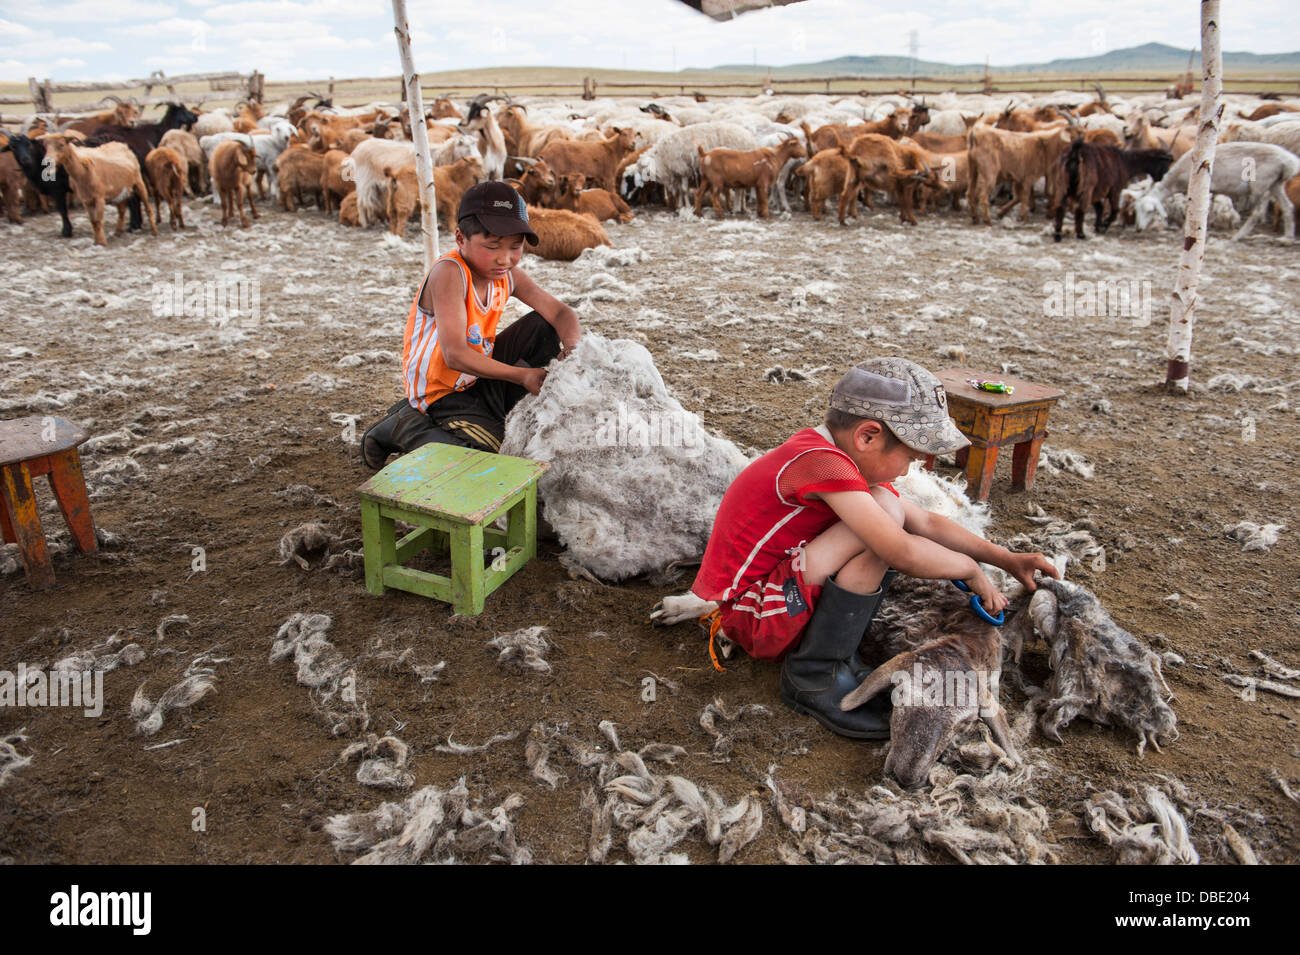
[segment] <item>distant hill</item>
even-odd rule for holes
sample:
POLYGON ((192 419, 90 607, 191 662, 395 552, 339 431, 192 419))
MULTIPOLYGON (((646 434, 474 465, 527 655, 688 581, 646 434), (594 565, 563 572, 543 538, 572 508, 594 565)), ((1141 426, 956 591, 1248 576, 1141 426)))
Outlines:
MULTIPOLYGON (((1140 46, 1113 51, 1090 57, 1059 59, 1043 63, 990 66, 991 74, 1024 73, 1087 73, 1154 72, 1180 75, 1187 67, 1189 50, 1157 43, 1149 43, 1140 46)), ((748 64, 729 64, 711 68, 715 72, 767 74, 808 76, 859 75, 906 75, 913 72, 913 62, 909 57, 892 55, 846 56, 824 61, 779 67, 748 64)), ((1300 70, 1300 51, 1277 54, 1257 54, 1246 52, 1223 52, 1224 68, 1228 71, 1265 71, 1273 69, 1300 70)), ((940 75, 982 73, 984 63, 951 64, 918 59, 914 71, 919 75, 940 75)), ((1198 52, 1192 59, 1192 70, 1199 74, 1200 58, 1198 52)))

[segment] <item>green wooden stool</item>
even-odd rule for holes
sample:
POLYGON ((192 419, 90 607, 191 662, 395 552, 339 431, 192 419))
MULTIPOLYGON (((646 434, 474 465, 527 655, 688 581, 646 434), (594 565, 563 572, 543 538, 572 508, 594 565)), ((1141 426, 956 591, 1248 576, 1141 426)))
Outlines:
POLYGON ((370 593, 381 594, 390 587, 451 603, 458 614, 480 614, 486 598, 536 555, 537 484, 549 464, 442 444, 428 444, 393 461, 360 487, 366 584, 370 593), (452 572, 451 578, 403 566, 409 559, 426 549, 438 555, 450 549, 452 572), (415 530, 396 540, 395 519, 415 525, 415 530), (485 546, 506 551, 485 567, 485 546), (505 514, 508 528, 504 533, 490 525, 505 514))

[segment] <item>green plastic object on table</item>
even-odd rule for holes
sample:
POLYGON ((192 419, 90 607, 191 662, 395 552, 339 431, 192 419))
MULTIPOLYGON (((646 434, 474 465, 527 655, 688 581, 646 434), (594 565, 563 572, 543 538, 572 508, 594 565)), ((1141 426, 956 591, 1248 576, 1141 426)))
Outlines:
POLYGON ((371 593, 381 594, 390 587, 451 603, 456 613, 471 615, 482 613, 485 599, 536 555, 538 479, 550 467, 547 463, 441 444, 428 444, 393 461, 360 487, 366 587, 371 593), (436 555, 451 550, 451 577, 403 566, 426 549, 436 555), (399 520, 415 526, 399 540, 394 522, 399 520), (505 515, 508 528, 503 532, 492 524, 505 515))

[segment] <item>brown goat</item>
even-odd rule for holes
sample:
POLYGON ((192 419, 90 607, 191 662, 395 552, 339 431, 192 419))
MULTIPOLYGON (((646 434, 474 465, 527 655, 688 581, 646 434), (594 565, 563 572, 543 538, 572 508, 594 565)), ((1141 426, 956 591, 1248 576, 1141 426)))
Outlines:
POLYGON ((806 122, 800 123, 811 147, 817 151, 850 145, 858 137, 865 134, 878 134, 897 139, 914 132, 913 111, 901 106, 883 120, 872 121, 857 125, 831 124, 820 127, 815 131, 810 130, 806 122))
POLYGON ((590 215, 602 222, 612 218, 623 224, 635 218, 628 205, 617 195, 607 190, 598 188, 585 189, 585 177, 578 173, 562 178, 556 201, 555 208, 564 209, 590 215))
POLYGON ((615 187, 614 176, 619 163, 625 155, 636 148, 636 132, 631 128, 621 128, 614 127, 610 136, 597 142, 553 141, 540 150, 538 157, 546 161, 556 175, 560 177, 579 173, 598 186, 613 191, 615 187))
POLYGON ((209 181, 207 165, 197 138, 189 131, 174 129, 165 132, 159 142, 159 146, 174 149, 184 158, 187 167, 186 190, 191 196, 200 196, 209 190, 209 181))
POLYGON ((360 227, 360 222, 357 205, 357 196, 354 191, 346 195, 340 204, 339 213, 339 223, 345 226, 360 227))
POLYGON ((558 186, 557 178, 544 160, 523 158, 524 169, 519 179, 511 182, 524 198, 527 204, 553 207, 558 186))
POLYGON ((136 156, 125 143, 111 142, 95 148, 72 146, 67 134, 48 134, 43 139, 47 155, 68 172, 70 189, 85 209, 91 221, 95 245, 107 246, 103 226, 105 203, 115 204, 118 210, 118 221, 115 234, 120 235, 124 232, 127 200, 132 196, 139 199, 153 235, 157 235, 154 215, 136 156))
MULTIPOLYGON (((833 197, 838 198, 843 191, 845 183, 851 172, 851 162, 839 148, 820 150, 810 159, 795 170, 795 174, 804 179, 806 184, 808 208, 814 220, 819 220, 824 216, 826 200, 833 197)), ((853 217, 857 217, 856 202, 850 211, 853 217)))
POLYGON ((287 212, 293 212, 298 204, 302 204, 307 194, 315 195, 320 203, 321 180, 324 164, 324 154, 308 146, 294 145, 287 148, 277 159, 274 165, 279 188, 281 205, 287 212))
POLYGON ((517 105, 508 106, 497 115, 497 120, 511 154, 532 158, 539 157, 543 148, 554 142, 572 140, 569 130, 560 126, 543 126, 527 121, 525 108, 517 105))
MULTIPOLYGON (((476 158, 463 158, 450 165, 433 167, 434 188, 437 213, 449 230, 455 228, 457 211, 464 192, 484 178, 483 164, 476 158)), ((404 236, 407 223, 413 212, 421 207, 420 188, 415 166, 404 166, 399 168, 385 167, 384 174, 388 181, 387 211, 390 231, 395 235, 404 236)))
POLYGON ((1033 185, 1039 178, 1053 178, 1057 162, 1073 139, 1064 127, 1025 133, 1003 131, 990 125, 977 124, 969 133, 970 184, 967 191, 967 204, 974 223, 984 222, 990 224, 989 196, 999 181, 1012 182, 1014 197, 998 211, 999 218, 1018 202, 1022 205, 1022 219, 1027 220, 1033 208, 1033 185))
POLYGON ((577 258, 583 250, 603 245, 610 247, 611 243, 604 230, 593 217, 566 210, 553 210, 529 206, 528 211, 530 224, 540 240, 537 246, 525 245, 525 251, 546 259, 570 261, 577 258))
POLYGON ((722 198, 730 188, 755 188, 757 195, 758 217, 769 218, 769 193, 773 183, 783 167, 791 158, 802 158, 807 155, 805 147, 791 135, 778 148, 764 147, 750 152, 719 148, 706 152, 698 145, 701 180, 695 194, 695 212, 699 216, 704 196, 709 194, 716 216, 723 217, 722 198))
POLYGON ((924 184, 936 189, 941 186, 938 174, 926 164, 924 152, 914 145, 901 144, 881 134, 866 134, 855 139, 851 147, 841 147, 846 158, 852 161, 852 171, 842 191, 838 211, 839 222, 844 225, 846 214, 856 201, 857 194, 863 187, 882 190, 892 194, 899 209, 900 221, 916 225, 914 209, 917 190, 924 184))
POLYGON ((256 155, 252 146, 244 146, 238 139, 221 141, 213 151, 209 161, 209 170, 213 188, 220 197, 222 205, 222 227, 226 226, 235 213, 239 214, 241 228, 249 227, 249 220, 243 209, 245 196, 253 218, 258 218, 252 194, 252 184, 256 169, 256 155))
POLYGON ((6 217, 11 223, 22 224, 23 220, 20 209, 22 199, 27 194, 26 177, 11 152, 0 153, 0 198, 3 202, 6 217))
POLYGON ((330 150, 323 155, 321 172, 320 189, 325 213, 332 212, 336 204, 335 197, 340 201, 347 195, 355 190, 355 182, 351 179, 345 179, 342 174, 342 164, 349 154, 342 150, 330 150))
POLYGON ((187 177, 187 163, 176 150, 160 146, 150 151, 145 157, 145 166, 155 198, 155 202, 160 218, 162 201, 166 201, 169 208, 169 223, 172 229, 184 229, 182 201, 187 177))

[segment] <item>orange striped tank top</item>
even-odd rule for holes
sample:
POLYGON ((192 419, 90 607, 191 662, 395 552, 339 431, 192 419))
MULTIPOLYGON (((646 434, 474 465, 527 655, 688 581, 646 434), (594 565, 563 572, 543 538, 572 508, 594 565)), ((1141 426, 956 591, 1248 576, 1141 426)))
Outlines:
MULTIPOLYGON (((455 371, 446 365, 440 345, 435 317, 421 307, 420 300, 429 278, 427 274, 411 306, 404 333, 403 371, 405 394, 411 406, 423 412, 434 402, 453 391, 463 391, 477 380, 475 376, 455 371)), ((458 265, 465 289, 466 335, 469 346, 487 357, 491 356, 498 323, 513 289, 513 276, 491 282, 485 301, 479 300, 469 269, 456 249, 439 257, 438 262, 449 260, 458 265)))

